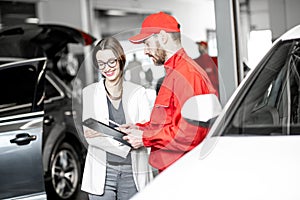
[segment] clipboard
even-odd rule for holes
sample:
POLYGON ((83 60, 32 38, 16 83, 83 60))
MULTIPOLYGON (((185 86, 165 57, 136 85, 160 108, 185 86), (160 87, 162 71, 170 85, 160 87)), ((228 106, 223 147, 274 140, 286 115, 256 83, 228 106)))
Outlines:
POLYGON ((112 137, 119 142, 132 148, 131 144, 124 140, 123 141, 122 137, 127 134, 121 131, 111 127, 103 123, 92 118, 88 118, 82 122, 82 126, 83 125, 89 128, 102 133, 110 137, 112 137))

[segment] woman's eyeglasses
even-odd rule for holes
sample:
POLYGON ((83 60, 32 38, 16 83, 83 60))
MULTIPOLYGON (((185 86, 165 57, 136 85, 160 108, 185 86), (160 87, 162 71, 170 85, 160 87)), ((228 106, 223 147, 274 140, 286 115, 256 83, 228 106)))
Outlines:
POLYGON ((98 64, 98 68, 101 70, 105 69, 106 65, 107 66, 111 68, 112 68, 116 67, 117 61, 117 59, 113 58, 114 59, 110 59, 106 62, 99 61, 98 64))

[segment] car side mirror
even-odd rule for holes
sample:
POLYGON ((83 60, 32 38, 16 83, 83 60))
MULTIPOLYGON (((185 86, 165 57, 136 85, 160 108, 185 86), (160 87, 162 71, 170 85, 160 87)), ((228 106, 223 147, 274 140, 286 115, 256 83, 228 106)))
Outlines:
POLYGON ((205 95, 200 95, 194 96, 188 99, 184 104, 182 108, 181 113, 184 119, 188 121, 191 124, 204 127, 210 127, 213 123, 219 114, 221 113, 222 109, 221 105, 216 95, 212 94, 203 94, 205 95))

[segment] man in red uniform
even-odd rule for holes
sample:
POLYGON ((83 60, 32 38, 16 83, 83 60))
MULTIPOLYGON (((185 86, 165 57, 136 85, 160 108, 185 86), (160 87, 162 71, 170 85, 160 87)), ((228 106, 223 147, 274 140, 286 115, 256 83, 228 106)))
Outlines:
POLYGON ((199 51, 201 55, 198 58, 194 59, 199 66, 203 68, 206 72, 210 80, 214 87, 217 92, 217 95, 219 95, 219 82, 218 75, 217 58, 215 57, 211 57, 208 53, 208 46, 207 42, 203 41, 199 41, 201 42, 197 42, 198 48, 199 51))
POLYGON ((132 144, 133 148, 138 148, 142 146, 151 147, 151 151, 149 160, 150 164, 161 172, 200 143, 205 137, 207 133, 208 129, 189 124, 181 115, 181 109, 186 100, 193 96, 203 94, 216 93, 205 71, 196 64, 194 60, 187 55, 181 44, 180 26, 174 17, 161 12, 147 16, 142 25, 142 29, 138 35, 128 38, 134 44, 144 43, 144 53, 152 59, 155 65, 164 65, 166 71, 166 75, 158 94, 151 114, 150 121, 144 124, 138 124, 137 128, 126 126, 128 135, 123 138, 132 144))

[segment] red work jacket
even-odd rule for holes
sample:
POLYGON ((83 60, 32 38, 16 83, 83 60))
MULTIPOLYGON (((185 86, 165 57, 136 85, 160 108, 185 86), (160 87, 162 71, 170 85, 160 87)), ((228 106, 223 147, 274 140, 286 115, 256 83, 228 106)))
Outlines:
POLYGON ((217 92, 217 96, 219 92, 219 85, 218 70, 217 61, 216 57, 211 57, 207 54, 203 54, 196 58, 195 60, 197 64, 205 70, 208 76, 209 77, 212 84, 217 92))
POLYGON ((216 93, 205 71, 195 63, 195 61, 190 58, 183 49, 181 49, 169 59, 165 62, 166 75, 156 99, 151 115, 150 120, 148 123, 141 125, 140 129, 143 130, 143 142, 146 147, 151 147, 151 151, 149 161, 152 166, 162 171, 200 143, 205 137, 208 131, 207 129, 189 124, 181 115, 181 109, 186 100, 193 96, 201 94, 216 93))

